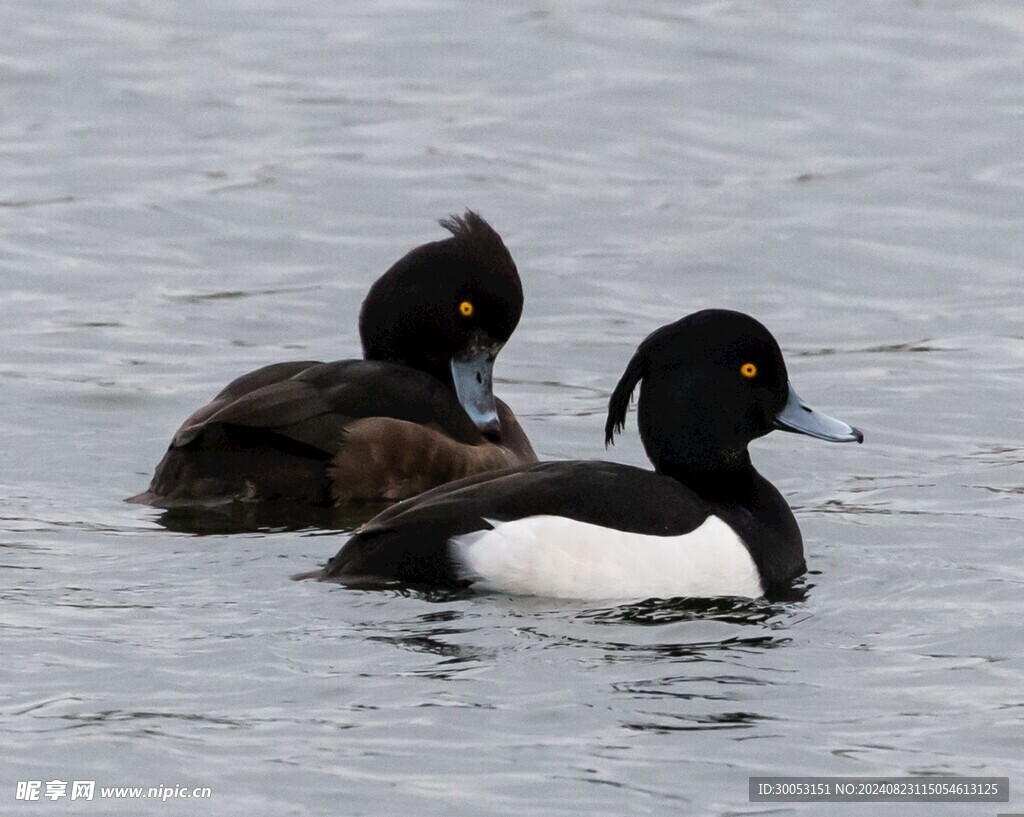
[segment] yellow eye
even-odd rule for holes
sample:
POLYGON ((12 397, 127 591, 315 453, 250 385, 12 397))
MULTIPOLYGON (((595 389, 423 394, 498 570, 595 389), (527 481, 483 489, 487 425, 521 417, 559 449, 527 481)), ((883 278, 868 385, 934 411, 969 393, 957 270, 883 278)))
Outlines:
POLYGON ((473 315, 474 311, 474 306, 471 301, 465 300, 460 303, 458 307, 459 313, 464 317, 469 317, 473 315))
POLYGON ((740 372, 743 377, 748 379, 752 379, 757 376, 758 372, 757 366, 751 362, 745 362, 740 368, 740 372))

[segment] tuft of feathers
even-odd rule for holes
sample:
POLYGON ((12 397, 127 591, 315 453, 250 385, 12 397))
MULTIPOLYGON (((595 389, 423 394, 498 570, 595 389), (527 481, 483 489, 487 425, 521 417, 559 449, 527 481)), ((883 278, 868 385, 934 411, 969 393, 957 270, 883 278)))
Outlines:
POLYGON ((640 380, 646 375, 646 356, 644 352, 644 344, 641 344, 629 363, 614 390, 609 401, 608 414, 605 427, 605 447, 614 443, 614 435, 623 431, 625 425, 626 417, 633 393, 640 380))
POLYGON ((652 363, 659 355, 659 348, 666 339, 670 339, 684 322, 694 317, 690 316, 674 323, 661 327, 650 334, 639 346, 627 366, 611 396, 605 430, 605 447, 614 443, 614 435, 624 429, 626 418, 632 395, 640 381, 649 375, 652 363))
POLYGON ((497 234, 484 219, 475 212, 467 209, 463 215, 454 214, 439 221, 440 226, 447 230, 456 238, 463 237, 469 239, 479 236, 486 236, 490 238, 498 238, 497 234))
POLYGON ((515 269, 515 265, 509 252, 499 234, 476 212, 467 209, 462 216, 454 214, 438 222, 441 226, 453 235, 448 241, 460 245, 461 251, 475 258, 486 267, 499 258, 515 269))

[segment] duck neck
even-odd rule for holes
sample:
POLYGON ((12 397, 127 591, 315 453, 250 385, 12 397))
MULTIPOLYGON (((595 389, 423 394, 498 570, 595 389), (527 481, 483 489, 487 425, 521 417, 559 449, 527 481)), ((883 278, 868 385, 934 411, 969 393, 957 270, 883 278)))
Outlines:
POLYGON ((759 475, 752 464, 746 448, 730 457, 717 456, 712 460, 703 460, 697 456, 686 460, 654 461, 656 471, 681 482, 703 498, 712 501, 739 501, 744 504, 753 495, 759 475))
POLYGON ((440 363, 426 357, 419 356, 414 359, 404 361, 406 365, 420 370, 432 375, 454 392, 454 384, 450 361, 446 360, 440 363))
POLYGON ((368 360, 373 360, 405 366, 430 374, 454 392, 454 386, 450 362, 446 361, 438 362, 423 355, 394 353, 384 354, 378 353, 374 350, 366 350, 363 357, 368 360))

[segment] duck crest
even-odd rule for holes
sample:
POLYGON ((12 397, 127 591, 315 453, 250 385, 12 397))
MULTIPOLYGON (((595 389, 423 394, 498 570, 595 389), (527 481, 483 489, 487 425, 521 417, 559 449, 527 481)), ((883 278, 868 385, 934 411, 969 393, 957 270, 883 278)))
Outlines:
POLYGON ((439 221, 439 225, 451 233, 453 237, 445 242, 483 266, 498 264, 511 267, 512 272, 516 270, 512 257, 499 234, 480 216, 472 210, 466 210, 462 216, 455 214, 439 221))
POLYGON ((646 374, 646 357, 643 344, 633 356, 616 386, 609 401, 609 409, 605 427, 605 447, 614 444, 614 435, 624 430, 627 414, 634 390, 640 381, 646 374))

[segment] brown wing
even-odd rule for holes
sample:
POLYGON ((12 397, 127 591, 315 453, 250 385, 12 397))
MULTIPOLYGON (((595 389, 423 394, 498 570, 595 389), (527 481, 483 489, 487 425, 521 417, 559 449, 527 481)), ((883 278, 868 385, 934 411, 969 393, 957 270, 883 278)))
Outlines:
POLYGON ((386 417, 431 426, 461 442, 478 445, 484 440, 459 405, 453 392, 431 375, 399 365, 376 361, 348 360, 329 363, 306 361, 275 364, 244 375, 227 386, 208 404, 189 417, 175 435, 171 447, 201 446, 208 432, 215 427, 234 427, 257 433, 261 432, 310 447, 328 457, 335 455, 341 447, 346 426, 357 418, 386 417))

